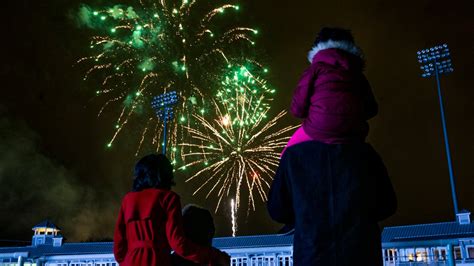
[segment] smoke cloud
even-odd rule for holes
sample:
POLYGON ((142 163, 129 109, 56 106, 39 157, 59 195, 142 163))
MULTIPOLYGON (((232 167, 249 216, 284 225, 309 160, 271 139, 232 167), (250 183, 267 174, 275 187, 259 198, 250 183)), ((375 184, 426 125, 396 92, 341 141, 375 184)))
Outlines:
POLYGON ((77 23, 81 26, 85 26, 87 27, 94 28, 93 19, 93 11, 89 6, 85 5, 81 5, 78 11, 76 19, 77 23))
POLYGON ((8 118, 5 114, 5 110, 0 106, 0 222, 0 239, 26 239, 32 234, 30 230, 35 224, 31 224, 32 221, 40 222, 45 219, 49 219, 62 229, 64 235, 71 241, 80 241, 94 239, 98 236, 102 238, 111 236, 113 231, 113 221, 117 207, 113 203, 101 201, 97 190, 92 189, 86 185, 80 183, 78 177, 72 172, 53 159, 42 153, 39 148, 40 139, 24 122, 8 118))

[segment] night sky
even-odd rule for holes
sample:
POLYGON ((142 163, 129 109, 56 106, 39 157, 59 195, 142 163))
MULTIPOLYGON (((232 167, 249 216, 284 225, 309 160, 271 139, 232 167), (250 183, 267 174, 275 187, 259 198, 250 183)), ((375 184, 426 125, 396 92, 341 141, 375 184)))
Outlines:
MULTIPOLYGON (((272 109, 276 112, 288 108, 293 89, 301 73, 308 64, 306 54, 321 26, 339 26, 351 29, 359 46, 364 50, 367 61, 366 73, 380 106, 379 115, 370 121, 371 128, 369 140, 382 156, 389 171, 399 199, 398 213, 384 222, 384 226, 447 221, 454 219, 437 96, 434 79, 421 79, 416 50, 447 42, 452 52, 455 72, 442 78, 452 153, 460 207, 474 211, 474 173, 473 169, 474 135, 474 24, 472 0, 445 1, 433 0, 405 0, 393 1, 371 0, 297 1, 241 0, 238 20, 240 24, 257 28, 261 32, 257 45, 262 53, 261 58, 270 69, 269 82, 279 89, 272 109)), ((90 31, 78 26, 73 18, 81 2, 98 7, 116 2, 99 0, 58 0, 38 1, 16 0, 3 4, 1 75, 0 118, 0 239, 30 239, 32 226, 48 217, 63 229, 63 233, 69 241, 100 240, 112 237, 114 223, 122 196, 130 189, 136 137, 131 129, 122 136, 112 150, 106 150, 104 145, 111 134, 114 116, 111 112, 98 120, 96 115, 100 105, 90 101, 96 89, 82 82, 83 71, 73 66, 74 62, 88 52, 90 31)), ((280 225, 272 223, 261 202, 256 212, 251 212, 247 219, 244 213, 239 221, 239 235, 277 232, 280 225)), ((182 178, 177 178, 176 191, 181 195, 183 205, 192 202, 213 209, 215 198, 192 197, 182 178)), ((215 215, 218 236, 231 235, 228 213, 215 215)), ((300 123, 290 118, 287 122, 300 123)))

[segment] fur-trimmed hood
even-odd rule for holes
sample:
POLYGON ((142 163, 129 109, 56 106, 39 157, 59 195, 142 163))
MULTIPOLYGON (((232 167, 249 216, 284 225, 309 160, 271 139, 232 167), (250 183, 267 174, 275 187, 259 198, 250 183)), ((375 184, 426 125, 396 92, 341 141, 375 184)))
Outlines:
POLYGON ((363 61, 364 61, 364 56, 362 50, 354 44, 350 42, 346 41, 339 41, 327 40, 329 41, 321 42, 319 43, 310 50, 308 54, 308 59, 310 63, 312 63, 314 58, 317 53, 323 50, 336 48, 334 49, 340 49, 352 54, 358 57, 363 61))

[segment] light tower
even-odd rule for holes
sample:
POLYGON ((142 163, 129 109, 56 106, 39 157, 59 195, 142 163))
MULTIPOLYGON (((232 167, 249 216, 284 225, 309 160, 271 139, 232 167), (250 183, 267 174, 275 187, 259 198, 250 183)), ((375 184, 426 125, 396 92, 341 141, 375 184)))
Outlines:
POLYGON ((458 209, 456 189, 449 143, 443 100, 440 82, 440 75, 450 73, 454 71, 450 56, 450 52, 447 44, 444 44, 421 50, 417 52, 418 57, 418 61, 421 65, 422 75, 423 78, 427 78, 435 76, 440 107, 441 116, 447 160, 451 186, 452 199, 454 207, 455 217, 458 213, 458 209))
POLYGON ((152 107, 155 111, 156 114, 161 121, 163 121, 163 132, 162 153, 166 156, 167 130, 167 125, 168 121, 171 121, 174 117, 174 112, 173 107, 178 101, 178 99, 176 91, 171 91, 158 96, 155 96, 152 101, 152 107))

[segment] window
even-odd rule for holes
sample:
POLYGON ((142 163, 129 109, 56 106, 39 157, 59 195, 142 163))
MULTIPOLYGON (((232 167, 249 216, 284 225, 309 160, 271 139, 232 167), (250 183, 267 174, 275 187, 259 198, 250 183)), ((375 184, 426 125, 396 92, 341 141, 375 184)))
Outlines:
POLYGON ((416 254, 416 261, 419 262, 427 262, 427 252, 425 251, 417 251, 416 254))
POLYGON ((60 238, 53 238, 53 246, 56 247, 57 247, 61 246, 62 242, 62 239, 60 238))
POLYGON ((441 249, 441 253, 440 260, 444 260, 442 261, 446 260, 446 250, 445 249, 441 249))
POLYGON ((454 256, 456 260, 461 259, 462 259, 461 252, 461 250, 459 246, 455 246, 454 249, 454 256))
POLYGON ((36 241, 36 245, 44 244, 44 242, 43 238, 37 238, 36 241))
POLYGON ((433 251, 433 259, 436 261, 440 259, 440 255, 439 250, 435 248, 433 251))
POLYGON ((279 255, 278 258, 278 264, 276 265, 281 266, 291 266, 292 264, 292 256, 290 255, 279 255))
POLYGON ((104 261, 100 262, 96 262, 95 265, 96 266, 116 266, 117 264, 115 262, 111 261, 104 261))
POLYGON ((231 266, 247 266, 248 264, 248 258, 246 257, 232 257, 231 260, 231 266))
POLYGON ((72 262, 68 265, 71 266, 93 266, 93 262, 84 262, 78 261, 80 262, 72 262))
POLYGON ((397 260, 398 255, 398 251, 395 249, 385 249, 383 250, 384 254, 385 261, 392 262, 397 260))
POLYGON ((467 247, 468 258, 473 259, 474 259, 474 247, 467 247))
POLYGON ((408 252, 408 256, 406 257, 408 257, 408 261, 413 262, 415 260, 414 255, 414 254, 410 252, 409 254, 408 252))
POLYGON ((273 256, 256 256, 251 258, 251 265, 254 266, 260 266, 275 265, 275 257, 273 256))

